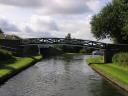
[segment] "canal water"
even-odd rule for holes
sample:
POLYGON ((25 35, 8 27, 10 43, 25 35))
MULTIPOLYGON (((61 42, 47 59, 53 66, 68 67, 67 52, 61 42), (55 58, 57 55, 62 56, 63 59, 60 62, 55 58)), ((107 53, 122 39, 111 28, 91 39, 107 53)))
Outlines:
POLYGON ((106 81, 89 67, 85 61, 85 59, 89 56, 82 55, 78 55, 80 56, 63 56, 48 58, 43 60, 35 65, 20 73, 16 76, 9 80, 3 85, 0 88, 0 96, 128 96, 128 94, 121 92, 106 81))

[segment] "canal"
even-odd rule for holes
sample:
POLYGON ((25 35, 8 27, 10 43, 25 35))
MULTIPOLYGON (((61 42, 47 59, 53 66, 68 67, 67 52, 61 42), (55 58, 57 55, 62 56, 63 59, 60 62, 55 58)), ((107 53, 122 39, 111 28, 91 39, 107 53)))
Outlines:
POLYGON ((66 55, 68 56, 62 56, 49 58, 45 59, 24 71, 20 73, 16 76, 7 81, 5 84, 0 87, 0 96, 128 96, 128 94, 121 92, 116 88, 114 87, 102 78, 95 72, 86 64, 85 59, 89 56, 84 55, 74 56, 70 56, 66 55))

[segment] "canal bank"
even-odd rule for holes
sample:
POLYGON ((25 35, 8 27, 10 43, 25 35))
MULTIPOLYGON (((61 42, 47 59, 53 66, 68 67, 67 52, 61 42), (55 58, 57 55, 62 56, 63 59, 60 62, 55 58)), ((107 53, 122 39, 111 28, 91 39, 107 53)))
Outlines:
POLYGON ((0 84, 2 84, 6 81, 20 72, 33 65, 37 62, 41 60, 42 58, 42 56, 32 56, 30 57, 16 58, 16 60, 14 61, 8 61, 0 62, 1 63, 0 70, 0 84))
POLYGON ((86 60, 89 64, 93 70, 94 70, 104 78, 108 81, 113 84, 119 88, 124 90, 128 92, 128 76, 127 78, 128 74, 128 68, 123 66, 119 66, 121 65, 110 63, 112 64, 103 64, 103 60, 102 57, 91 57, 86 60))

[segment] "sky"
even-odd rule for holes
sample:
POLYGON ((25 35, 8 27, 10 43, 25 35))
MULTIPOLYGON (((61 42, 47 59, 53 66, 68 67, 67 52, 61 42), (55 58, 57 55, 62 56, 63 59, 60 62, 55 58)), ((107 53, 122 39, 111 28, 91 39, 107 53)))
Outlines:
MULTIPOLYGON (((7 34, 14 34, 19 36, 23 38, 32 38, 51 37, 56 37, 61 38, 65 37, 68 33, 71 33, 72 38, 81 39, 92 40, 96 40, 91 33, 91 27, 90 23, 92 16, 96 14, 109 2, 111 2, 111 0, 0 0, 0 28, 7 34)), ((102 42, 110 43, 111 41, 107 39, 106 40, 102 40, 102 42)))

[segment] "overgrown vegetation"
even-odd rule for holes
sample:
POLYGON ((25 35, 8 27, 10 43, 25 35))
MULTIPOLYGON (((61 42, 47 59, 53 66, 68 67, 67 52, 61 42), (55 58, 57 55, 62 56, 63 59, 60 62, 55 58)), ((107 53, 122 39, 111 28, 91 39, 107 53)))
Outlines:
POLYGON ((85 48, 87 49, 82 49, 78 52, 81 53, 92 54, 92 52, 96 49, 92 48, 85 48))
POLYGON ((0 28, 0 34, 4 33, 3 32, 0 28))
POLYGON ((5 34, 1 28, 0 29, 0 39, 4 39, 15 40, 22 39, 18 36, 14 35, 5 34))
POLYGON ((17 40, 21 39, 21 38, 15 35, 11 35, 0 33, 0 39, 6 39, 13 40, 17 40))
POLYGON ((103 63, 104 61, 104 60, 103 56, 91 56, 93 57, 88 57, 90 58, 86 59, 87 62, 92 64, 99 63, 103 63))
POLYGON ((128 53, 118 53, 113 56, 112 61, 113 63, 125 66, 128 65, 128 53))
POLYGON ((85 53, 87 52, 83 49, 82 49, 78 52, 81 53, 85 53))

